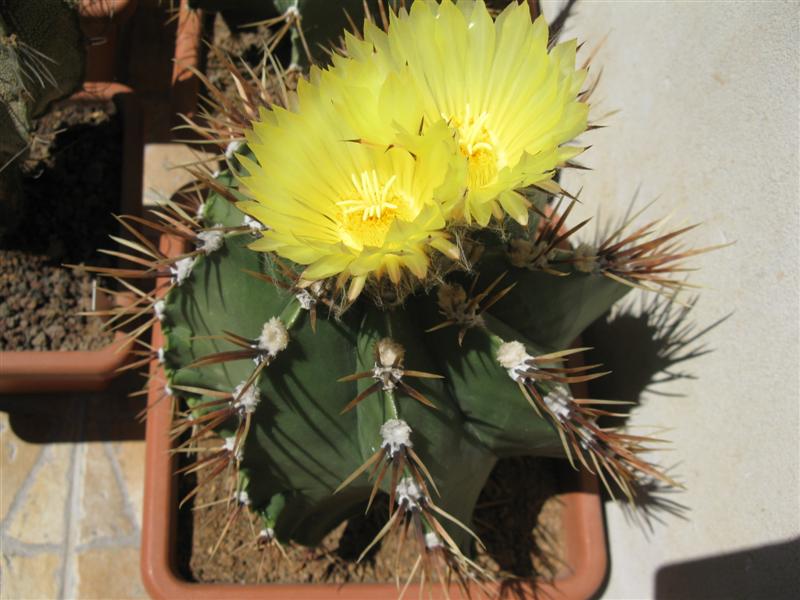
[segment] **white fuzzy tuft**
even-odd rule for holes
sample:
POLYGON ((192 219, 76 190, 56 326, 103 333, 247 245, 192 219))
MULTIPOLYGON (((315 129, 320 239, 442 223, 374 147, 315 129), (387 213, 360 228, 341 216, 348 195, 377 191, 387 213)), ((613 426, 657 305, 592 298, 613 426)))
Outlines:
POLYGON ((235 406, 242 409, 246 413, 253 413, 260 401, 260 394, 258 388, 253 384, 251 385, 242 393, 246 382, 241 382, 234 390, 232 395, 235 401, 235 406))
POLYGON ((237 461, 242 459, 242 452, 241 448, 237 447, 236 440, 236 436, 230 436, 224 438, 223 443, 223 450, 228 452, 234 454, 237 461))
POLYGON ((392 367, 401 365, 404 357, 405 350, 402 345, 389 338, 382 338, 377 344, 377 352, 379 365, 383 367, 392 367))
POLYGON ((300 16, 300 11, 296 4, 291 5, 285 10, 284 15, 288 21, 299 20, 300 16))
POLYGON ((594 272, 597 266, 597 251, 591 246, 585 243, 580 243, 573 253, 574 265, 577 270, 582 272, 589 273, 594 272))
POLYGON ((186 257, 177 261, 169 268, 172 275, 173 282, 177 285, 181 285, 190 275, 195 262, 195 258, 190 256, 191 257, 186 257))
POLYGON ((407 510, 419 507, 420 501, 423 497, 423 493, 417 482, 411 476, 407 476, 400 480, 395 489, 396 495, 396 501, 399 506, 404 506, 407 510))
POLYGON ((163 364, 165 361, 165 351, 163 347, 159 347, 157 351, 157 359, 159 364, 163 364))
POLYGON ((521 381, 525 376, 533 367, 527 363, 533 358, 527 353, 524 345, 517 341, 512 341, 501 344, 496 353, 497 362, 506 369, 510 378, 515 381, 521 381))
POLYGON ((248 227, 251 231, 251 233, 257 234, 264 230, 265 226, 260 222, 254 218, 249 215, 244 215, 243 221, 243 225, 248 227))
POLYGON ((157 300, 153 305, 153 309, 155 317, 159 321, 163 321, 165 314, 165 309, 166 305, 164 300, 157 300))
POLYGON ((236 498, 239 503, 243 505, 250 505, 251 501, 248 492, 245 490, 241 490, 236 494, 236 498))
POLYGON ((572 411, 573 399, 570 393, 564 388, 560 386, 554 388, 551 392, 544 396, 543 400, 548 409, 561 421, 565 421, 570 419, 572 411))
POLYGON ((309 310, 316 304, 316 300, 306 289, 301 289, 294 295, 304 310, 309 310))
POLYGON ((381 446, 388 451, 390 457, 393 457, 402 447, 411 448, 413 445, 410 440, 411 428, 404 420, 396 419, 390 419, 383 424, 380 429, 380 434, 383 440, 381 446))
POLYGON ((199 248, 201 251, 207 255, 220 249, 223 245, 224 235, 223 231, 216 229, 224 226, 220 224, 215 224, 213 229, 200 231, 197 235, 198 240, 200 241, 199 248))
POLYGON ((441 539, 435 532, 431 531, 426 533, 424 539, 426 548, 431 549, 439 548, 443 546, 441 539))
POLYGON ((165 384, 163 389, 166 396, 171 396, 173 395, 173 391, 171 387, 167 384, 165 384))
POLYGON ((262 529, 259 533, 259 539, 267 541, 272 541, 275 537, 275 533, 273 528, 269 527, 262 529))
POLYGON ((266 352, 270 357, 274 357, 288 346, 289 338, 288 332, 282 321, 277 317, 273 317, 263 325, 261 334, 258 339, 258 348, 266 352))
POLYGON ((244 140, 232 140, 227 146, 225 152, 225 157, 229 160, 233 158, 234 153, 236 153, 244 144, 244 140))
POLYGON ((517 341, 505 342, 497 349, 496 356, 498 363, 506 369, 511 370, 525 364, 526 361, 532 358, 526 351, 525 346, 521 343, 517 341))

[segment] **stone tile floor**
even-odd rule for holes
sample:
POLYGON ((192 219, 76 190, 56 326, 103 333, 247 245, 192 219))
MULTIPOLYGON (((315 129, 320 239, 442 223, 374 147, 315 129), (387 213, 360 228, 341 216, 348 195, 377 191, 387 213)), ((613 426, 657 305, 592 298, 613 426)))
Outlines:
POLYGON ((122 378, 106 392, 68 395, 0 397, 0 550, 3 554, 0 569, 0 598, 11 600, 47 598, 115 599, 148 597, 140 581, 138 552, 141 521, 144 459, 143 427, 135 418, 144 401, 126 398, 127 394, 139 385, 135 378, 122 378))

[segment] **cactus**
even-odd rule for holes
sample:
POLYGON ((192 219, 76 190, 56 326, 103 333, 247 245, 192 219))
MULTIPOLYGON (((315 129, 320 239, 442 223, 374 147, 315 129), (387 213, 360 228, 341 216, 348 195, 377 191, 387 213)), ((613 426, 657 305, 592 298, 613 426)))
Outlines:
POLYGON ((77 14, 68 2, 45 0, 16 0, 4 2, 0 7, 0 191, 0 220, 4 227, 10 227, 18 215, 23 200, 18 170, 13 167, 31 144, 32 120, 43 113, 49 103, 72 92, 81 81, 85 54, 77 14))
MULTIPOLYGON (((393 528, 403 528, 419 546, 420 557, 439 558, 464 586, 492 576, 469 559, 474 537, 469 525, 479 492, 499 457, 553 455, 597 474, 611 493, 633 498, 640 479, 676 483, 639 455, 657 440, 599 427, 596 419, 613 414, 613 402, 573 398, 569 385, 600 377, 599 365, 575 365, 570 359, 584 348, 569 347, 585 328, 635 286, 672 295, 685 285, 672 277, 685 258, 708 249, 685 251, 677 240, 688 228, 659 235, 656 221, 638 229, 628 222, 598 243, 574 241, 586 222, 567 229, 566 222, 576 202, 553 178, 554 167, 570 167, 579 149, 561 145, 586 126, 584 108, 591 90, 579 92, 582 76, 573 80, 574 45, 558 45, 547 55, 544 22, 531 23, 526 6, 514 4, 493 23, 482 3, 453 5, 445 0, 440 7, 417 1, 409 15, 402 11, 385 33, 373 24, 365 25, 365 40, 348 39, 348 58, 337 57, 329 71, 314 71, 293 97, 272 93, 261 77, 229 67, 241 94, 235 110, 220 105, 218 117, 195 127, 224 152, 229 169, 220 174, 192 168, 205 192, 168 201, 148 218, 120 218, 134 239, 124 242, 135 254, 117 253, 136 267, 95 270, 121 279, 161 279, 154 291, 136 290, 138 301, 112 310, 112 322, 138 322, 132 340, 158 321, 166 337, 163 349, 144 346, 132 368, 157 359, 165 367, 165 393, 183 399, 173 433, 185 449, 214 434, 220 442, 188 469, 198 473, 199 486, 216 477, 230 476, 230 520, 247 511, 261 519, 261 541, 274 546, 291 541, 312 545, 382 491, 389 495, 390 517, 374 544, 393 528), (551 80, 569 91, 549 96, 563 103, 562 114, 534 155, 500 171, 492 163, 502 143, 488 134, 490 117, 470 112, 446 121, 408 109, 416 74, 413 53, 396 72, 385 52, 403 52, 425 26, 432 39, 444 39, 435 28, 463 28, 472 34, 529 35, 540 42, 541 60, 554 60, 551 80), (421 197, 432 187, 442 190, 445 226, 425 206, 380 240, 376 232, 386 218, 399 220, 409 179, 421 197), (315 177, 334 186, 339 158, 374 161, 374 170, 350 174, 350 194, 308 210, 324 190, 315 177), (181 254, 165 256, 138 230, 140 226, 179 237, 186 246, 181 254), (341 244, 314 238, 319 214, 345 232, 341 244), (378 80, 378 108, 363 102, 363 90, 378 80), (486 190, 498 181, 509 181, 511 189, 486 190), (300 135, 305 117, 314 125, 300 135), (353 251, 358 235, 368 241, 353 251), (406 180, 403 169, 420 169, 406 180), (268 103, 289 107, 265 111, 268 103)), ((422 568, 427 579, 435 575, 426 559, 422 568)))

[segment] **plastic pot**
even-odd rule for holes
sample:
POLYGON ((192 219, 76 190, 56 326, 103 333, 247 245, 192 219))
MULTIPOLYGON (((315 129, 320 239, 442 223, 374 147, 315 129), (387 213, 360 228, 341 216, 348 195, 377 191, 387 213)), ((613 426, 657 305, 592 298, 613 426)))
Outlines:
POLYGON ((197 100, 200 88, 200 81, 193 69, 198 69, 201 55, 202 23, 203 18, 202 11, 189 8, 188 0, 181 0, 179 8, 175 45, 171 93, 170 102, 173 115, 183 114, 189 116, 194 115, 197 105, 197 100))
MULTIPOLYGON (((129 346, 125 346, 122 334, 117 334, 113 342, 105 347, 95 351, 0 351, 0 393, 27 393, 73 391, 93 391, 105 389, 129 356, 129 346)), ((90 103, 114 99, 118 103, 123 121, 123 161, 122 184, 120 192, 120 209, 123 213, 136 214, 140 212, 142 165, 142 135, 140 115, 133 90, 119 83, 90 82, 66 101, 90 103)))
MULTIPOLYGON (((189 549, 177 547, 178 504, 175 454, 170 452, 172 445, 169 435, 173 414, 172 403, 164 397, 164 376, 161 366, 155 360, 150 367, 146 440, 144 506, 141 553, 141 573, 144 585, 153 599, 176 600, 317 600, 346 598, 350 600, 396 600, 399 592, 393 583, 379 584, 219 584, 199 583, 187 580, 176 569, 178 554, 189 549)), ((565 542, 566 570, 552 583, 538 582, 523 592, 525 598, 584 599, 591 597, 604 581, 607 565, 606 542, 601 501, 596 478, 587 472, 575 473, 564 460, 564 469, 559 475, 560 499, 563 504, 562 516, 565 542)), ((163 236, 160 243, 162 252, 174 255, 182 251, 182 241, 163 236)), ((152 346, 156 348, 164 345, 160 326, 157 322, 153 330, 152 346)), ((428 586, 435 598, 444 597, 439 586, 428 586)), ((411 585, 406 597, 417 598, 418 588, 411 585)), ((459 592, 453 589, 452 598, 460 598, 459 592)))
POLYGON ((80 0, 78 7, 81 28, 84 34, 86 42, 86 63, 84 81, 90 82, 107 81, 113 81, 117 79, 118 63, 120 59, 119 51, 126 24, 135 10, 136 5, 138 0, 80 0))

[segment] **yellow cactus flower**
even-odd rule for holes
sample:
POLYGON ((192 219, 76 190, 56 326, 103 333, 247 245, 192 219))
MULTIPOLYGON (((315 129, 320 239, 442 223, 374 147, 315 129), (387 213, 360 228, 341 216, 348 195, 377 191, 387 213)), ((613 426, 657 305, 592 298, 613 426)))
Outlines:
POLYGON ((306 267, 302 277, 310 281, 338 275, 352 279, 349 296, 356 297, 371 274, 380 277, 387 274, 392 281, 399 282, 404 268, 420 279, 426 277, 431 247, 457 258, 457 248, 448 240, 439 190, 447 188, 447 175, 456 150, 452 136, 444 123, 420 134, 405 131, 399 120, 382 120, 381 115, 394 113, 391 89, 397 84, 393 78, 370 80, 370 86, 348 84, 315 69, 310 82, 300 82, 296 109, 264 110, 246 138, 255 160, 240 156, 246 172, 240 179, 250 200, 239 203, 241 209, 267 226, 262 238, 251 244, 253 250, 274 252, 306 267), (397 133, 394 144, 379 145, 368 142, 363 131, 355 130, 349 110, 356 110, 362 130, 386 134, 389 126, 397 133))
POLYGON ((459 1, 457 7, 449 0, 440 3, 417 0, 410 11, 392 15, 388 33, 369 24, 365 26, 364 41, 347 38, 348 54, 382 69, 393 63, 395 70, 407 72, 409 83, 414 85, 427 121, 431 123, 443 118, 455 133, 459 150, 467 163, 466 192, 454 216, 485 226, 493 214, 502 218, 503 210, 519 222, 527 223, 528 203, 515 189, 548 181, 554 174, 554 169, 581 152, 582 148, 562 146, 587 128, 588 106, 577 98, 587 72, 575 69, 576 42, 572 41, 559 44, 548 53, 548 29, 543 17, 532 23, 527 3, 513 3, 493 21, 482 0, 459 1))

